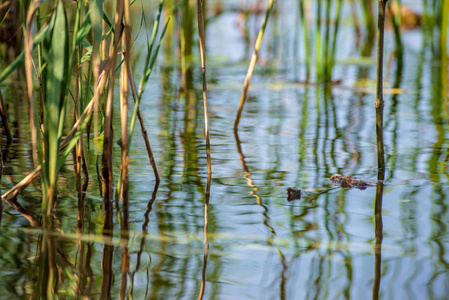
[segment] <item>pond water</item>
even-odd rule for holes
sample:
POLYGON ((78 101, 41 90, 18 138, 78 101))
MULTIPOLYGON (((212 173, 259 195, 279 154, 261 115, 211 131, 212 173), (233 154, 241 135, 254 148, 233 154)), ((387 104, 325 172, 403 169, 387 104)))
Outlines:
MULTIPOLYGON (((376 184, 377 175, 374 97, 375 47, 364 58, 356 45, 348 4, 344 5, 333 77, 338 83, 331 86, 304 84, 305 70, 299 29, 291 29, 297 15, 295 1, 278 1, 279 9, 269 24, 260 54, 260 62, 253 77, 237 135, 232 130, 253 43, 264 15, 249 18, 251 43, 249 49, 236 23, 238 13, 230 9, 209 22, 207 27, 208 95, 210 110, 212 177, 208 209, 205 215, 206 189, 206 162, 200 66, 197 60, 193 61, 187 81, 194 89, 183 92, 179 89, 182 76, 177 57, 163 52, 146 92, 141 107, 161 176, 160 184, 156 184, 141 135, 136 131, 131 149, 129 211, 118 208, 129 217, 129 229, 120 219, 114 202, 114 227, 112 237, 102 236, 104 215, 94 146, 89 151, 89 174, 85 197, 82 235, 77 233, 79 210, 72 159, 61 170, 55 218, 58 230, 45 237, 55 247, 49 250, 56 258, 58 283, 57 292, 61 298, 78 298, 193 299, 204 293, 205 299, 447 299, 449 292, 449 134, 448 83, 444 81, 444 68, 432 48, 432 40, 419 29, 402 32, 404 63, 402 68, 397 67, 392 30, 386 32, 385 67, 385 146, 387 167, 383 184, 376 184), (345 188, 332 185, 329 179, 335 173, 354 176, 375 183, 365 189, 345 188), (302 190, 302 199, 287 202, 288 187, 302 190), (205 241, 205 217, 208 222, 205 241)), ((42 231, 31 226, 24 214, 4 203, 0 231, 0 299, 30 298, 42 278, 42 231)), ((6 191, 32 170, 29 123, 22 121, 28 106, 22 77, 2 86, 14 137, 2 174, 2 192, 6 191)), ((18 197, 18 201, 27 212, 40 215, 40 186, 37 182, 18 197)), ((115 146, 115 175, 119 173, 119 146, 115 146)), ((118 103, 115 136, 119 136, 118 103)), ((135 73, 140 74, 138 62, 135 73)))

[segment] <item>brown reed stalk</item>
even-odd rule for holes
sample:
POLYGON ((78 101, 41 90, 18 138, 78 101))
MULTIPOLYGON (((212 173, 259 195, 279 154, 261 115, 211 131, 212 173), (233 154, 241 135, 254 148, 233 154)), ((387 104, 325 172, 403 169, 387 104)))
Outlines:
POLYGON ((259 51, 264 34, 266 27, 268 19, 276 1, 277 0, 270 0, 268 6, 262 26, 260 30, 256 41, 254 50, 248 69, 245 79, 237 113, 236 119, 234 125, 234 130, 235 132, 238 128, 239 123, 245 102, 246 101, 247 93, 251 79, 257 60, 259 51))
MULTIPOLYGON (((148 132, 144 124, 144 122, 139 106, 137 109, 137 117, 138 117, 141 128, 142 135, 145 143, 150 162, 151 166, 152 166, 156 181, 160 183, 160 178, 155 161, 150 142, 148 136, 148 132)), ((136 91, 133 77, 130 64, 126 65, 128 69, 129 77, 131 88, 132 95, 133 97, 134 103, 137 103, 138 99, 137 91, 136 91)))
POLYGON ((128 131, 128 105, 130 73, 129 72, 130 60, 131 38, 132 35, 131 26, 130 0, 124 0, 124 31, 123 35, 124 61, 125 66, 121 70, 120 93, 121 123, 121 149, 122 153, 121 160, 121 173, 120 200, 122 201, 121 228, 121 237, 124 241, 122 249, 122 264, 121 268, 122 274, 119 300, 120 299, 125 299, 126 295, 130 259, 128 246, 129 234, 129 214, 128 183, 129 162, 128 131))
MULTIPOLYGON (((112 189, 113 175, 112 165, 113 151, 113 131, 112 127, 113 113, 114 82, 116 67, 118 47, 120 42, 123 29, 123 25, 122 23, 124 12, 124 7, 123 0, 118 0, 116 4, 115 29, 114 40, 109 52, 110 62, 109 79, 108 92, 105 109, 104 126, 104 136, 103 145, 102 166, 103 194, 105 205, 109 206, 113 203, 111 201, 113 197, 112 189)), ((112 227, 112 218, 106 222, 112 227)), ((107 215, 112 217, 112 213, 107 215)))
POLYGON ((201 58, 202 72, 203 86, 202 84, 203 96, 204 109, 205 129, 206 148, 207 162, 207 169, 208 177, 211 173, 211 166, 210 145, 209 122, 208 112, 207 97, 206 69, 206 59, 205 61, 206 53, 205 39, 204 18, 203 11, 202 0, 197 0, 197 7, 198 27, 200 48, 201 58))
POLYGON ((33 18, 37 8, 40 4, 40 0, 36 0, 30 5, 26 21, 25 39, 24 43, 25 53, 25 66, 27 86, 27 91, 29 103, 29 117, 31 134, 32 144, 32 158, 35 168, 38 164, 37 139, 37 132, 35 120, 35 115, 33 91, 32 68, 33 62, 32 64, 33 39, 31 29, 32 31, 33 18))
POLYGON ((128 206, 128 183, 129 161, 129 157, 128 150, 129 152, 128 141, 129 137, 128 130, 128 109, 129 87, 129 78, 128 65, 130 65, 131 32, 131 23, 130 4, 129 0, 124 0, 124 30, 122 39, 122 43, 124 51, 124 61, 125 67, 121 68, 120 85, 120 98, 121 120, 121 186, 118 187, 120 191, 120 198, 124 203, 122 204, 128 206))
POLYGON ((379 0, 378 5, 378 21, 377 44, 377 64, 376 95, 375 103, 376 113, 376 134, 377 154, 378 166, 379 170, 384 170, 385 168, 384 148, 383 127, 383 110, 384 106, 383 93, 383 63, 384 41, 384 35, 385 13, 386 5, 389 0, 379 0))

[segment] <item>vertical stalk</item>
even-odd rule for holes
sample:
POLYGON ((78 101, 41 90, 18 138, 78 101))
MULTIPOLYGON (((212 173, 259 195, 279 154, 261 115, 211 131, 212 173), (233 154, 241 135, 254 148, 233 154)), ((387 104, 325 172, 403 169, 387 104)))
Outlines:
MULTIPOLYGON (((118 47, 121 37, 123 26, 122 22, 123 16, 123 0, 117 1, 115 25, 114 41, 111 47, 109 55, 111 63, 109 71, 109 82, 104 123, 104 136, 103 145, 102 166, 103 190, 104 204, 108 207, 112 205, 111 201, 113 196, 112 189, 112 160, 113 138, 112 122, 113 114, 114 81, 116 66, 118 47)), ((112 219, 104 221, 112 227, 112 219)), ((112 214, 110 214, 111 218, 112 214)))
POLYGON ((209 122, 208 112, 207 97, 206 69, 206 64, 205 57, 206 55, 205 38, 204 19, 202 1, 204 0, 197 0, 198 27, 199 35, 200 50, 201 56, 202 71, 203 87, 202 85, 203 93, 204 112, 205 124, 205 134, 206 144, 207 166, 207 171, 208 177, 211 176, 211 166, 210 145, 209 122))
POLYGON ((209 246, 207 237, 208 219, 208 210, 210 194, 211 180, 211 176, 212 172, 211 167, 210 142, 209 129, 209 120, 208 116, 207 95, 206 70, 206 64, 205 57, 206 59, 205 34, 204 22, 203 7, 203 0, 197 0, 198 27, 202 67, 203 91, 204 114, 205 122, 206 153, 207 159, 207 184, 205 194, 205 205, 204 210, 205 214, 204 217, 205 221, 204 226, 204 243, 205 241, 204 259, 201 288, 200 293, 197 299, 202 299, 204 293, 206 274, 206 270, 209 246))
MULTIPOLYGON (((112 199, 113 195, 112 188, 112 176, 113 172, 112 167, 113 132, 112 127, 113 107, 114 89, 114 85, 116 66, 118 48, 121 38, 123 27, 123 13, 124 7, 123 0, 118 0, 116 5, 115 30, 113 42, 111 46, 109 55, 110 59, 109 71, 109 83, 104 123, 104 138, 103 143, 102 170, 101 174, 103 182, 104 223, 103 230, 103 235, 108 236, 112 236, 113 232, 113 214, 112 199)), ((103 276, 101 286, 101 299, 108 299, 111 297, 112 275, 113 274, 112 267, 113 253, 114 247, 110 245, 104 245, 103 249, 102 266, 103 276)), ((105 78, 108 74, 104 74, 105 78)))
POLYGON ((388 0, 379 0, 378 5, 378 15, 377 52, 377 68, 376 91, 376 98, 375 102, 376 114, 376 135, 377 153, 378 167, 383 173, 385 168, 384 151, 383 126, 383 110, 384 106, 383 95, 383 62, 384 40, 384 35, 385 13, 386 4, 388 0))
MULTIPOLYGON (((32 60, 33 40, 31 31, 33 19, 36 9, 40 4, 40 0, 36 0, 31 3, 28 12, 26 19, 26 27, 24 28, 25 38, 25 66, 27 86, 28 97, 29 103, 29 117, 31 134, 32 142, 32 158, 34 166, 36 167, 38 162, 37 155, 37 132, 35 120, 35 109, 33 93, 32 66, 32 60)), ((22 6, 23 4, 22 0, 21 2, 22 6)))
POLYGON ((128 156, 128 108, 129 86, 129 72, 130 58, 131 32, 131 22, 130 5, 129 0, 124 0, 124 4, 125 26, 123 36, 124 61, 125 67, 121 68, 120 85, 120 98, 121 120, 121 153, 122 151, 121 160, 121 175, 120 198, 124 202, 123 205, 127 204, 128 184, 129 154, 128 156))
POLYGON ((277 0, 270 0, 268 6, 263 23, 258 35, 255 45, 255 47, 246 76, 244 83, 243 89, 240 100, 238 111, 234 125, 234 131, 238 130, 238 127, 242 112, 244 106, 249 85, 255 66, 258 56, 258 54, 261 44, 266 27, 268 19, 276 1, 277 0))
POLYGON ((205 289, 206 279, 206 273, 208 257, 209 248, 208 237, 208 221, 209 217, 208 213, 208 209, 210 197, 211 177, 212 176, 208 176, 206 186, 206 195, 204 211, 204 245, 205 245, 204 249, 203 262, 202 277, 199 296, 198 295, 198 300, 204 299, 203 298, 205 289))
POLYGON ((121 238, 123 239, 122 260, 122 264, 121 269, 122 273, 120 293, 120 299, 125 299, 126 296, 127 282, 129 270, 129 251, 128 247, 129 233, 129 210, 128 187, 129 156, 128 149, 128 108, 129 86, 129 76, 130 64, 131 32, 131 23, 130 0, 124 0, 124 19, 125 26, 123 36, 124 61, 125 66, 121 68, 120 97, 121 119, 121 148, 122 152, 121 161, 121 174, 120 199, 122 202, 122 210, 123 212, 121 222, 121 238))

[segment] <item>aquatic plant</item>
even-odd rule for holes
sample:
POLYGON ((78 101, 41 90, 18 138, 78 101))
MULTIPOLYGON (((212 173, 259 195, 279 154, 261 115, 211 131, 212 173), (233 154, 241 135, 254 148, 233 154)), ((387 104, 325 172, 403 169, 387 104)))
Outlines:
POLYGON ((254 49, 249 65, 248 69, 243 86, 243 90, 241 94, 237 115, 234 124, 234 131, 238 130, 238 127, 243 109, 246 99, 249 86, 254 69, 257 61, 258 55, 267 24, 270 15, 277 0, 270 0, 267 8, 263 22, 255 43, 254 49))

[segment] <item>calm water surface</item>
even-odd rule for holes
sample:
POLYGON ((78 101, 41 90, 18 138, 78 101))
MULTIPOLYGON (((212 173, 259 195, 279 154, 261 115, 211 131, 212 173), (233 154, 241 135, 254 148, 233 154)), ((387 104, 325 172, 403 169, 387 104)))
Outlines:
MULTIPOLYGON (((374 95, 375 64, 372 58, 363 60, 355 43, 349 8, 345 6, 333 78, 342 82, 330 87, 300 84, 305 74, 300 34, 291 28, 298 12, 288 8, 294 0, 280 4, 276 22, 271 22, 261 52, 260 65, 256 68, 237 136, 232 129, 249 57, 241 31, 235 25, 237 13, 233 11, 223 13, 208 24, 208 73, 213 173, 208 211, 207 249, 204 238, 206 187, 206 166, 200 68, 194 60, 187 82, 195 89, 179 92, 182 76, 177 57, 167 51, 162 55, 141 107, 162 178, 160 185, 156 185, 140 133, 136 132, 131 149, 129 231, 122 232, 116 209, 113 239, 102 236, 104 212, 95 162, 97 154, 92 144, 88 157, 90 164, 85 200, 82 234, 77 235, 78 200, 72 159, 66 164, 59 178, 59 194, 55 216, 59 229, 47 238, 54 240, 60 297, 97 299, 107 288, 112 298, 126 297, 136 299, 193 299, 198 297, 204 280, 204 299, 368 299, 376 296, 383 299, 447 299, 449 292, 449 170, 448 97, 448 83, 442 80, 443 69, 421 29, 403 32, 405 52, 403 68, 396 67, 393 32, 387 31, 385 59, 385 136, 387 171, 382 193, 381 184, 363 190, 334 187, 329 179, 335 172, 376 182, 378 173, 376 157, 374 95), (287 187, 302 189, 302 200, 287 201, 287 187), (121 266, 129 260, 129 268, 121 266)), ((3 204, 0 241, 0 299, 28 298, 34 293, 40 274, 42 234, 24 216, 7 204, 3 204)), ((23 121, 27 100, 19 79, 2 87, 14 135, 2 177, 2 192, 6 191, 32 170, 28 123, 23 121)), ((39 181, 17 198, 25 210, 40 215, 39 181)), ((251 46, 263 16, 249 19, 251 46)), ((119 170, 119 149, 116 145, 116 175, 119 170)), ((120 133, 117 106, 116 137, 120 133)), ((141 73, 137 63, 135 74, 141 73)))

